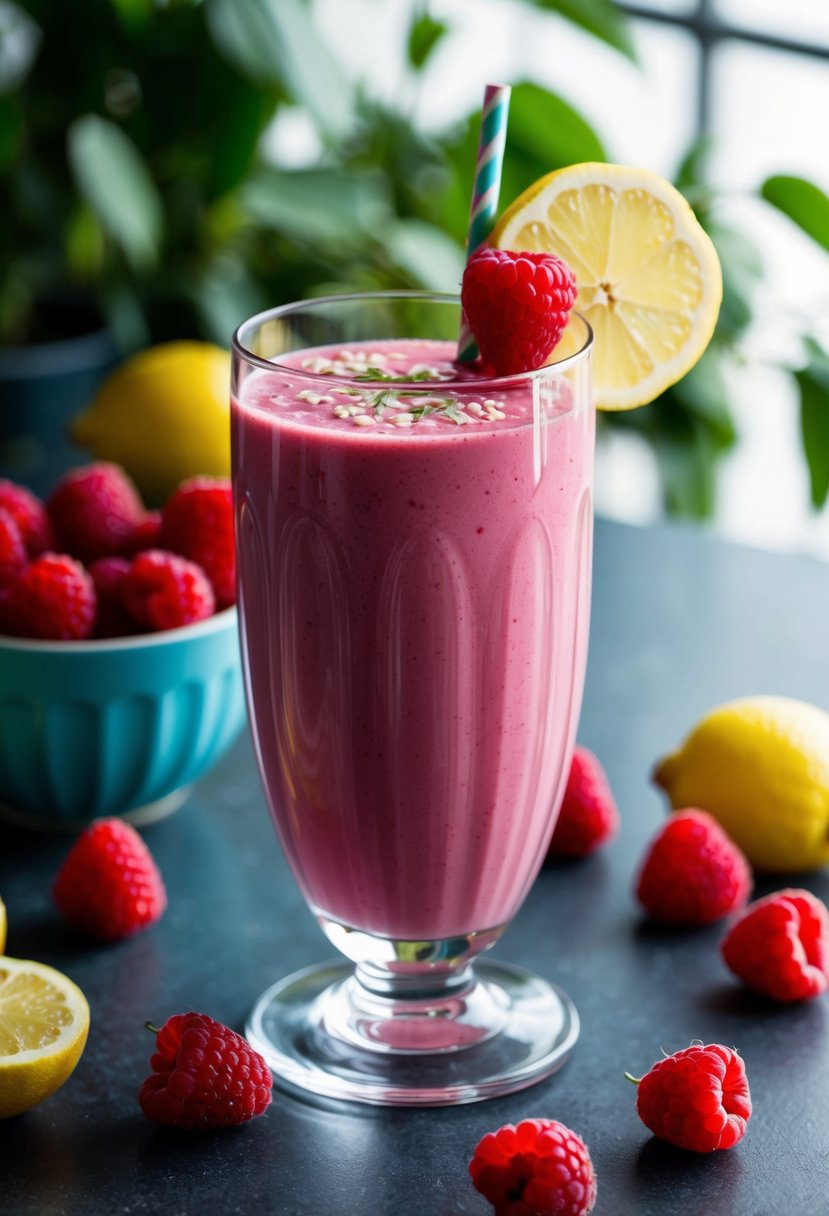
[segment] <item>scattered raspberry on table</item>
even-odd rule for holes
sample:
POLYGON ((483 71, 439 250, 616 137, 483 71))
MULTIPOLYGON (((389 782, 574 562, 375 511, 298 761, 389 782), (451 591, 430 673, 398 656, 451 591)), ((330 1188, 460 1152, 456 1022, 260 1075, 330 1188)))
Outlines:
POLYGON ((70 850, 58 872, 53 887, 53 895, 56 906, 67 921, 80 931, 100 940, 113 941, 126 938, 158 921, 167 906, 166 892, 161 875, 147 846, 137 831, 129 824, 117 818, 96 820, 80 835, 70 850))
POLYGON ((545 364, 563 333, 576 297, 576 283, 572 271, 561 259, 545 253, 521 253, 484 247, 467 261, 462 280, 461 301, 466 319, 474 335, 482 364, 499 376, 516 374, 538 368, 545 364))
POLYGON ((721 953, 729 969, 755 992, 781 1002, 803 1001, 824 993, 829 987, 829 912, 822 901, 805 889, 787 888, 769 895, 750 904, 727 932, 721 944, 721 953))
POLYGON ((609 841, 617 832, 619 825, 619 813, 605 772, 597 758, 589 749, 576 746, 560 813, 549 846, 547 855, 549 859, 587 856, 609 841))
POLYGON ((190 1012, 171 1016, 156 1034, 156 1050, 149 1060, 153 1070, 140 1087, 139 1101, 144 1114, 155 1122, 186 1130, 201 1130, 241 1124, 263 1114, 271 1101, 272 1077, 265 1060, 239 1034, 204 1014, 190 1012))
POLYGON ((703 811, 693 808, 673 813, 648 846, 635 883, 635 892, 639 902, 652 919, 668 925, 700 926, 712 923, 743 906, 748 898, 752 885, 751 869, 744 855, 712 816, 703 811))
POLYGON ((586 1216, 594 1207, 597 1190, 596 1175, 587 1147, 579 1135, 558 1121, 541 1118, 525 1120, 516 1125, 508 1124, 484 1136, 476 1146, 469 1168, 474 1187, 494 1206, 496 1216, 586 1216))
POLYGON ((743 1138, 752 1112, 750 1092, 743 1061, 736 1051, 720 1044, 694 1044, 660 1060, 640 1079, 624 1074, 637 1085, 637 1111, 642 1121, 654 1135, 678 1147, 701 1153, 731 1148, 743 1138))

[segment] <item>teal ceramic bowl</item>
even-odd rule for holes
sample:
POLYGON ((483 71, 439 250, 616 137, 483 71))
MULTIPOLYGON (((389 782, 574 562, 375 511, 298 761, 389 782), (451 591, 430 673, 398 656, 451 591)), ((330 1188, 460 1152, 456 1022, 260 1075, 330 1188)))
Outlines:
POLYGON ((75 830, 98 817, 118 815, 142 824, 169 812, 183 801, 191 787, 230 746, 246 722, 236 608, 231 608, 195 625, 155 634, 84 642, 49 642, 0 637, 0 815, 29 826, 75 830))

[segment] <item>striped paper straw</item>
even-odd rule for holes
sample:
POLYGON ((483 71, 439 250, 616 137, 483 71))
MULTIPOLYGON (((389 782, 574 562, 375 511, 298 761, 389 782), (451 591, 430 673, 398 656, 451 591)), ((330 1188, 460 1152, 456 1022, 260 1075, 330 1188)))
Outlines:
MULTIPOLYGON (((473 191, 472 195, 466 251, 467 260, 484 244, 496 221, 506 137, 506 131, 511 88, 506 85, 488 84, 485 88, 473 191)), ((457 356, 460 362, 470 362, 477 357, 478 352, 474 337, 465 318, 462 316, 457 356)))

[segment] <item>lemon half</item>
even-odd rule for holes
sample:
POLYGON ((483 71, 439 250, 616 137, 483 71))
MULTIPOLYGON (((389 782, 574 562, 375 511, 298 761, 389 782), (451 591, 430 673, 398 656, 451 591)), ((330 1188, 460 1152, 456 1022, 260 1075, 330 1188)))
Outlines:
POLYGON ((57 970, 36 962, 0 957, 0 1118, 16 1115, 38 1104, 55 1092, 71 1075, 84 1049, 89 1029, 89 1007, 83 994, 74 982, 57 970))
POLYGON ((491 243, 500 249, 551 253, 565 260, 576 276, 578 293, 575 307, 595 330, 594 369, 597 406, 611 410, 630 409, 648 403, 685 374, 700 358, 714 332, 722 296, 722 274, 716 250, 683 196, 671 184, 649 170, 613 164, 585 163, 558 170, 533 183, 506 211, 492 232, 491 243))

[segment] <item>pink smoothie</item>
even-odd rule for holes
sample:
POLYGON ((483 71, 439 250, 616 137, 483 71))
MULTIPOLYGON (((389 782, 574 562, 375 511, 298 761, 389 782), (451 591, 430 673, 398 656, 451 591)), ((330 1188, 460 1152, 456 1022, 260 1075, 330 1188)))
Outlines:
POLYGON ((541 865, 566 778, 581 700, 589 611, 593 411, 586 403, 575 409, 572 384, 562 376, 546 388, 525 379, 512 389, 474 381, 442 389, 454 375, 452 344, 397 341, 285 355, 292 366, 251 372, 233 405, 232 420, 242 627, 255 745, 277 830, 297 878, 314 912, 343 925, 393 939, 428 941, 492 929, 511 920, 541 865), (406 373, 416 379, 417 398, 395 381, 406 373))

